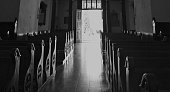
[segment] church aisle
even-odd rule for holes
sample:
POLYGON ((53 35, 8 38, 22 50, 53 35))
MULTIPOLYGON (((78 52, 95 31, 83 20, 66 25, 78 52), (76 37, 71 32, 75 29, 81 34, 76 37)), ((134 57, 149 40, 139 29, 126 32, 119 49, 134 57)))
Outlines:
POLYGON ((50 79, 46 85, 44 85, 44 86, 40 92, 112 92, 110 91, 109 91, 109 87, 106 80, 104 73, 104 71, 101 52, 100 41, 96 41, 98 42, 80 43, 76 43, 75 46, 73 57, 69 62, 64 65, 59 69, 58 70, 56 75, 51 81, 50 79))

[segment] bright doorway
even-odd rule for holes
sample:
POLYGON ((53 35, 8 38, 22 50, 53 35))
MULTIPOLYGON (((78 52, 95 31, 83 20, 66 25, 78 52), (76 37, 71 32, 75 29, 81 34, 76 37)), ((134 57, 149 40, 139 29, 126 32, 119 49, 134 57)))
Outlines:
POLYGON ((100 34, 101 36, 100 32, 103 32, 103 21, 102 14, 103 10, 82 10, 82 28, 81 26, 82 30, 81 29, 82 33, 81 31, 82 35, 81 33, 82 37, 82 42, 91 42, 91 41, 93 42, 100 41, 100 34))

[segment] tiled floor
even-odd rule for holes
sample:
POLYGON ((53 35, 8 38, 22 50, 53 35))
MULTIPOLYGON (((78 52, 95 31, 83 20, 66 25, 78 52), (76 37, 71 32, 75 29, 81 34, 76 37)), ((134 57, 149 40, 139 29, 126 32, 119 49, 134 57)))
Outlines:
POLYGON ((105 79, 102 63, 102 58, 100 45, 100 41, 95 42, 93 41, 89 42, 83 43, 77 43, 75 44, 75 48, 73 53, 73 57, 71 60, 58 70, 56 75, 52 80, 48 81, 46 85, 42 88, 41 92, 111 92, 105 79))

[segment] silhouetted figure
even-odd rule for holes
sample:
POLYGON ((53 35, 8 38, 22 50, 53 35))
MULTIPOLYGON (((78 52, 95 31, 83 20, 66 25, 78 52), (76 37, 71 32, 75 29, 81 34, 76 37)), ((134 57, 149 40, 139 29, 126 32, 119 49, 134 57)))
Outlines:
POLYGON ((165 42, 168 40, 167 36, 163 36, 162 41, 165 42))
POLYGON ((144 73, 142 77, 142 78, 141 82, 139 86, 146 89, 146 92, 158 92, 158 81, 155 75, 151 73, 144 73))

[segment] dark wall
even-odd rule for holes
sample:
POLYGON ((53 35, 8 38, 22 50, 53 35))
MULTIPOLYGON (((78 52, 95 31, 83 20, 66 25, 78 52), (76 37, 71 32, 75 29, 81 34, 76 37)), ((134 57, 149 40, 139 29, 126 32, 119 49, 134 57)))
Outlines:
POLYGON ((56 26, 57 28, 55 29, 60 30, 67 30, 68 28, 68 24, 69 10, 69 0, 58 0, 58 5, 57 3, 58 8, 57 21, 56 19, 57 25, 56 26))
POLYGON ((122 19, 122 5, 120 4, 123 4, 119 1, 111 1, 109 2, 110 10, 110 18, 107 20, 110 20, 111 26, 111 32, 118 33, 120 33, 123 26, 122 19))
POLYGON ((14 28, 14 23, 12 22, 0 22, 0 37, 3 39, 7 39, 8 38, 7 33, 9 30, 10 34, 13 32, 14 28))
POLYGON ((170 37, 170 30, 169 32, 170 26, 170 22, 156 22, 156 32, 157 34, 160 33, 161 30, 162 34, 170 37))
POLYGON ((152 12, 152 16, 155 17, 158 22, 170 22, 170 0, 151 0, 151 6, 152 12))
POLYGON ((19 13, 20 0, 0 0, 0 22, 10 22, 14 21, 15 17, 18 17, 19 13))

